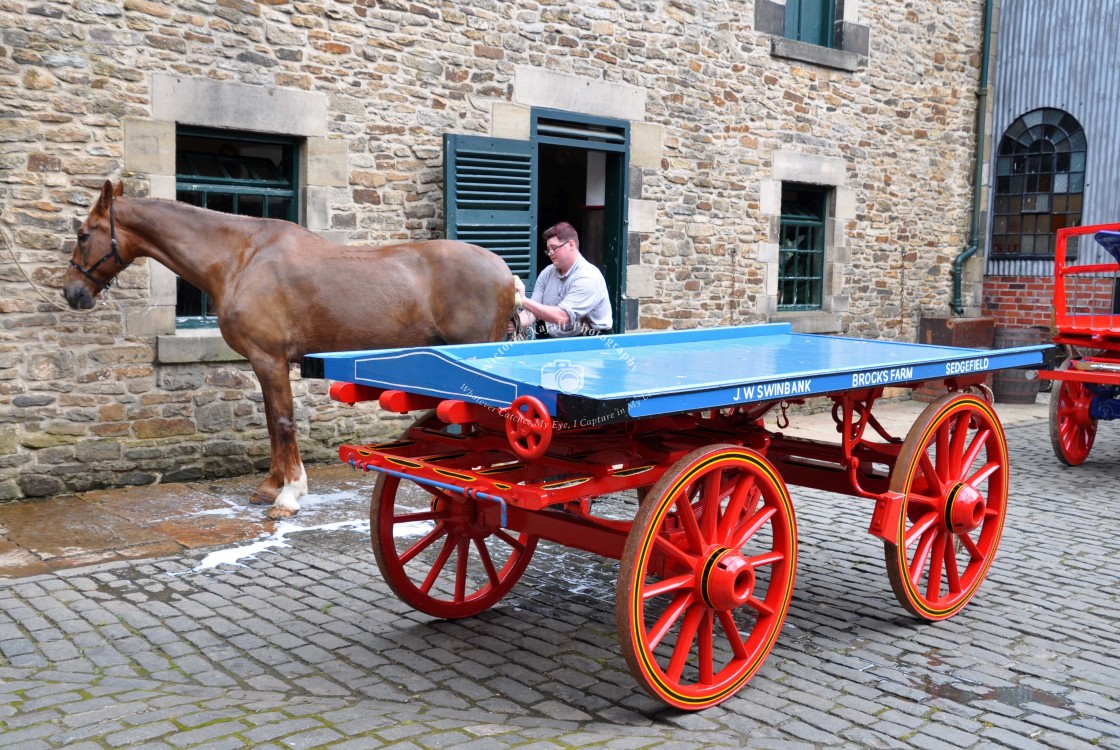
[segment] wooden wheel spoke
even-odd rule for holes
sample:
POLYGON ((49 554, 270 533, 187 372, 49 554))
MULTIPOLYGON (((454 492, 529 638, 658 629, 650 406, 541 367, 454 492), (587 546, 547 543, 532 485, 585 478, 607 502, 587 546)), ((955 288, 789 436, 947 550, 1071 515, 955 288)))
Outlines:
POLYGON ((716 470, 704 477, 704 484, 702 492, 701 519, 700 534, 704 540, 715 540, 719 518, 719 507, 723 489, 722 479, 723 475, 723 470, 716 470))
POLYGON ((477 552, 489 580, 491 586, 497 586, 500 580, 496 569, 493 563, 487 546, 484 540, 475 538, 473 541, 477 552))
POLYGON ((941 502, 940 498, 916 493, 910 493, 909 500, 910 504, 926 506, 932 509, 936 509, 940 506, 941 502))
POLYGON ((454 602, 461 602, 465 600, 466 596, 467 567, 470 544, 470 540, 465 536, 460 536, 456 545, 457 558, 456 562, 455 581, 455 587, 454 602))
POLYGON ((938 513, 934 512, 929 512, 924 515, 913 524, 907 531, 904 538, 904 546, 908 548, 911 546, 929 530, 939 519, 938 513))
POLYGON ((962 545, 970 554, 970 561, 975 561, 983 559, 984 555, 971 537, 967 534, 958 534, 957 537, 960 541, 962 545))
POLYGON ((729 498, 728 504, 723 516, 720 521, 714 542, 725 544, 731 532, 735 527, 744 512, 753 512, 754 508, 746 509, 746 502, 756 485, 754 476, 743 476, 739 480, 729 498))
POLYGON ((693 593, 689 591, 679 592, 673 600, 651 628, 647 631, 646 635, 650 651, 653 651, 689 606, 693 603, 695 598, 693 593))
POLYGON ((972 417, 971 413, 966 411, 958 414, 950 431, 951 437, 948 457, 950 461, 948 478, 953 479, 963 476, 966 466, 961 464, 965 451, 965 446, 969 433, 969 424, 972 417))
POLYGON ((676 546, 671 540, 664 536, 658 536, 654 542, 654 550, 667 556, 691 569, 695 564, 695 556, 690 554, 676 546))
POLYGON ((997 462, 991 461, 986 464, 982 467, 974 474, 966 480, 966 483, 975 489, 1001 468, 997 462))
POLYGON ((765 600, 752 596, 747 600, 746 604, 763 616, 770 616, 776 612, 765 600))
POLYGON ((446 512, 429 510, 412 513, 408 513, 394 516, 393 521, 394 525, 435 520, 446 516, 446 512))
POLYGON ((986 445, 991 434, 989 429, 978 430, 972 442, 964 455, 960 469, 960 475, 964 477, 977 459, 981 451, 986 445))
POLYGON ((642 597, 644 601, 664 594, 676 592, 684 588, 690 587, 695 584, 695 575, 691 572, 662 580, 655 583, 647 584, 642 587, 642 597))
POLYGON ((679 683, 685 666, 692 649, 692 644, 696 639, 700 623, 707 608, 694 604, 688 610, 682 622, 680 631, 672 653, 666 673, 669 678, 679 683))
POLYGON ((929 529, 922 535, 912 561, 909 567, 909 573, 911 580, 916 582, 921 577, 921 573, 930 557, 932 547, 937 535, 937 531, 929 529))
POLYGON ((400 562, 403 566, 410 561, 418 554, 426 549, 439 538, 448 532, 447 528, 444 523, 440 522, 427 534, 407 549, 404 553, 399 556, 400 562))
POLYGON ((739 549, 752 537, 774 516, 777 511, 777 507, 763 507, 744 523, 741 527, 736 530, 728 541, 727 546, 732 549, 739 549))
POLYGON ((927 585, 926 598, 934 603, 940 599, 941 584, 943 565, 948 544, 948 534, 944 532, 938 532, 935 537, 933 553, 930 557, 927 585))
POLYGON ((503 541, 507 544, 514 550, 519 553, 525 549, 525 545, 519 540, 515 538, 503 529, 496 529, 493 536, 495 536, 503 541))
POLYGON ((930 456, 928 451, 923 451, 920 457, 918 468, 920 469, 921 475, 925 478, 927 490, 931 492, 935 495, 941 494, 943 487, 943 482, 930 456))
POLYGON ((428 594, 436 581, 442 572, 444 567, 458 543, 458 537, 449 533, 446 538, 437 558, 426 577, 419 588, 423 593, 428 594))
POLYGON ((772 551, 752 556, 746 559, 748 563, 755 568, 765 565, 769 565, 786 560, 786 555, 782 552, 773 549, 772 551))
POLYGON ((705 608, 702 611, 702 617, 698 629, 698 648, 699 684, 704 685, 710 685, 714 683, 714 651, 713 647, 714 635, 714 619, 712 610, 705 608))
POLYGON ((749 653, 745 646, 744 640, 732 615, 731 611, 727 610, 719 610, 716 614, 719 621, 734 655, 738 659, 745 659, 749 657, 749 653))
POLYGON ((704 545, 704 539, 700 531, 690 500, 690 493, 682 491, 678 496, 675 503, 677 508, 676 515, 684 531, 691 550, 697 553, 702 552, 704 545))
POLYGON ((951 432, 947 422, 937 428, 934 442, 935 446, 936 459, 935 470, 933 476, 937 477, 939 484, 943 482, 946 477, 952 476, 952 471, 951 460, 949 456, 949 447, 951 432))
POLYGON ((944 555, 946 582, 948 586, 949 594, 954 595, 961 593, 961 581, 957 563, 956 551, 952 535, 945 533, 944 555))

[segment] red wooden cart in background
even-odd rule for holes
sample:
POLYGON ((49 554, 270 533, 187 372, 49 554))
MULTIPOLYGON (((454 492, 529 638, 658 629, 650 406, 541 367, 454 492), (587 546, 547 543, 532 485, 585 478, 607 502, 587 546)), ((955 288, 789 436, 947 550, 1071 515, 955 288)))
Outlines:
POLYGON ((1066 356, 1057 369, 1039 372, 1039 377, 1055 381, 1050 404, 1050 432, 1053 449, 1059 460, 1069 466, 1079 465, 1087 459, 1094 442, 1099 421, 1120 418, 1120 296, 1117 285, 1120 274, 1120 222, 1060 229, 1057 234, 1054 285, 1054 344, 1066 347, 1066 356))

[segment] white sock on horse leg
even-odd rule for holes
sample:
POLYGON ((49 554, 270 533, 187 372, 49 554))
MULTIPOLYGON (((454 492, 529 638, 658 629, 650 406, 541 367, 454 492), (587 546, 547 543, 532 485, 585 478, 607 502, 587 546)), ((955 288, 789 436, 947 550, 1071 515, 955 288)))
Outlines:
POLYGON ((300 509, 298 498, 308 493, 307 475, 301 462, 297 479, 286 482, 273 504, 273 507, 295 513, 300 509))

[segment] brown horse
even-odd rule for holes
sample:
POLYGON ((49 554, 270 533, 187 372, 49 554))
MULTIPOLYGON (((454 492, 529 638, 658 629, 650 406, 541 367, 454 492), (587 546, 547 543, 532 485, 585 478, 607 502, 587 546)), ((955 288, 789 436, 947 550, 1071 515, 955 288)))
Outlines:
POLYGON ((124 197, 123 185, 107 183, 78 233, 78 242, 64 280, 64 294, 72 309, 89 309, 122 269, 140 256, 155 259, 209 295, 216 308, 221 333, 231 348, 247 358, 261 385, 271 446, 271 471, 249 499, 254 504, 272 503, 269 518, 289 517, 299 511, 298 498, 307 492, 307 481, 296 439, 289 365, 308 353, 502 340, 515 308, 515 286, 512 272, 498 256, 482 248, 454 241, 423 241, 373 248, 336 245, 290 222, 224 214, 171 201, 124 197))

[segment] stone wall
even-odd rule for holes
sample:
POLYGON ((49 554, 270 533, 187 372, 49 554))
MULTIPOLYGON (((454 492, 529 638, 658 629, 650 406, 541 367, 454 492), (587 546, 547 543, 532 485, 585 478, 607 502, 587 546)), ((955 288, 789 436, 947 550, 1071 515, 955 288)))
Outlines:
MULTIPOLYGON (((89 313, 60 309, 60 285, 76 227, 105 177, 124 177, 130 194, 174 195, 162 138, 200 111, 207 123, 246 128, 260 118, 307 122, 308 154, 328 153, 336 160, 301 189, 306 225, 354 244, 437 237, 443 232, 441 139, 444 133, 508 134, 534 105, 631 119, 631 255, 628 286, 641 328, 684 328, 789 319, 802 329, 913 340, 921 315, 946 314, 951 294, 950 262, 964 247, 967 234, 982 1, 968 0, 902 4, 888 0, 845 3, 843 21, 870 36, 866 57, 847 53, 841 68, 799 59, 797 51, 756 30, 754 3, 699 0, 588 2, 465 0, 435 4, 392 0, 0 1, 0 223, 17 259, 0 247, 0 501, 96 487, 234 474, 264 468, 268 452, 259 392, 246 364, 220 356, 160 356, 175 340, 166 309, 167 272, 143 261, 124 273, 110 300, 89 313), (793 181, 832 187, 825 310, 781 316, 776 312, 777 226, 782 183, 793 181), (168 81, 218 93, 222 104, 176 100, 168 81)), ((401 430, 402 422, 380 423, 371 410, 333 405, 320 381, 296 381, 301 443, 308 461, 330 457, 338 443, 401 430)))

